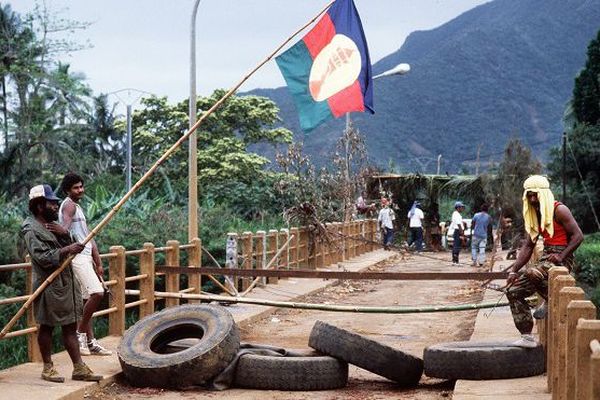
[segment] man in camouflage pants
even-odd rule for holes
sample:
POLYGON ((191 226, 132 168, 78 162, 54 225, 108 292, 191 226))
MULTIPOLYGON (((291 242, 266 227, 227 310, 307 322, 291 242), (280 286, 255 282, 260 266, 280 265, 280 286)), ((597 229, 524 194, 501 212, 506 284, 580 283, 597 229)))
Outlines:
MULTIPOLYGON (((554 200, 554 196, 550 190, 548 181, 544 176, 535 175, 530 177, 524 182, 523 205, 523 212, 526 235, 524 243, 520 249, 516 261, 511 265, 507 285, 507 296, 515 325, 521 334, 521 338, 513 344, 523 347, 536 347, 537 343, 531 334, 533 329, 533 320, 529 306, 525 299, 535 293, 539 293, 547 301, 548 283, 548 271, 552 266, 561 265, 572 271, 573 263, 573 253, 583 240, 583 235, 568 207, 554 200), (522 269, 530 260, 539 239, 544 239, 544 252, 538 261, 531 262, 526 268, 522 269)), ((537 319, 545 316, 546 305, 545 303, 533 314, 537 319)))

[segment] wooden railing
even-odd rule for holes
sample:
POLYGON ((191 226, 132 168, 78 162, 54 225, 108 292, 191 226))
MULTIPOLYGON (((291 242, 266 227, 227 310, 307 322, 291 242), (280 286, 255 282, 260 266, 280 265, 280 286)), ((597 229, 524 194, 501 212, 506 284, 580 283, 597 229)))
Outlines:
POLYGON ((548 318, 538 324, 541 339, 546 348, 547 362, 547 384, 553 400, 595 400, 600 399, 600 346, 598 342, 600 338, 600 322, 597 318, 597 309, 591 301, 587 301, 583 290, 575 285, 575 280, 564 267, 553 267, 549 273, 549 301, 548 318))
MULTIPOLYGON (((151 243, 145 243, 142 249, 127 250, 122 246, 112 246, 107 254, 101 254, 101 259, 108 259, 109 277, 105 283, 110 289, 111 294, 108 298, 108 307, 94 313, 94 317, 108 315, 108 334, 120 336, 125 332, 125 310, 137 307, 139 319, 155 312, 155 304, 158 299, 164 298, 166 308, 180 304, 180 299, 167 297, 155 290, 155 276, 165 276, 165 293, 192 293, 199 294, 201 290, 201 275, 197 273, 187 274, 188 288, 180 288, 180 274, 155 273, 155 255, 164 253, 165 265, 173 267, 181 266, 182 252, 187 252, 187 263, 190 268, 201 267, 202 242, 196 238, 186 245, 174 240, 168 241, 164 247, 156 247, 151 243), (126 276, 127 257, 137 257, 139 266, 138 273, 132 276, 126 276), (138 282, 139 290, 127 289, 127 283, 138 282), (127 303, 127 296, 138 299, 127 303)), ((227 266, 250 269, 264 268, 282 246, 292 236, 290 243, 281 253, 275 264, 275 268, 293 269, 304 268, 319 268, 355 257, 378 247, 375 243, 376 237, 376 220, 361 220, 348 223, 337 223, 325 224, 331 240, 327 241, 316 240, 310 233, 310 229, 306 227, 253 232, 245 232, 240 235, 233 233, 228 234, 227 247, 227 266)), ((27 309, 26 320, 26 328, 10 332, 1 340, 27 335, 28 355, 29 360, 35 362, 41 361, 36 335, 37 329, 32 306, 27 309)), ((32 292, 33 281, 31 264, 27 263, 0 265, 0 272, 23 270, 27 271, 26 284, 26 295, 9 298, 0 299, 0 306, 26 302, 32 292)), ((241 291, 248 287, 248 280, 239 280, 236 284, 241 291)), ((277 278, 269 278, 268 283, 277 283, 277 278)))

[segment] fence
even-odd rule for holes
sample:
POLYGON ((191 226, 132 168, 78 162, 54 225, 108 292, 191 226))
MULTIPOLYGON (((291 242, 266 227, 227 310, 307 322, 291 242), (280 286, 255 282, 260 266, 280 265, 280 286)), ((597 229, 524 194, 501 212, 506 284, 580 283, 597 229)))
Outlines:
POLYGON ((597 310, 593 303, 585 300, 584 290, 575 286, 575 280, 564 267, 553 267, 549 273, 549 289, 548 318, 538 324, 541 339, 546 348, 547 372, 547 384, 553 400, 600 400, 600 322, 597 318, 597 310))
MULTIPOLYGON (((199 294, 201 290, 201 275, 197 273, 187 274, 187 288, 180 288, 181 274, 173 274, 155 273, 155 255, 163 252, 166 265, 172 267, 179 267, 182 258, 182 252, 186 252, 189 268, 197 268, 201 266, 201 240, 196 238, 186 245, 174 240, 168 241, 164 247, 156 247, 151 243, 145 243, 142 249, 127 250, 122 246, 112 246, 107 254, 101 254, 101 259, 107 259, 109 266, 109 280, 105 282, 111 292, 108 301, 108 308, 95 312, 93 317, 108 316, 108 335, 122 335, 125 330, 125 310, 137 307, 140 319, 154 312, 156 300, 164 299, 166 307, 179 305, 180 299, 167 297, 167 293, 192 293, 199 294), (126 276, 128 257, 138 257, 139 270, 137 275, 126 276), (165 292, 155 291, 155 280, 156 276, 165 276, 165 292), (139 289, 128 289, 127 284, 138 283, 139 289), (127 296, 138 299, 127 303, 127 296)), ((334 223, 326 224, 326 229, 331 240, 327 241, 315 240, 309 227, 252 232, 245 232, 240 235, 233 233, 228 234, 227 245, 227 266, 250 269, 260 269, 265 267, 283 245, 289 240, 289 244, 282 250, 273 266, 281 269, 318 268, 355 257, 376 248, 375 240, 377 224, 375 220, 361 220, 348 223, 334 223)), ((28 357, 30 361, 41 362, 41 357, 36 338, 37 329, 32 306, 26 312, 26 328, 7 333, 2 340, 27 335, 28 357)), ((9 298, 0 299, 0 306, 26 302, 32 292, 33 278, 31 264, 27 263, 0 265, 0 272, 19 270, 26 270, 26 295, 9 298)), ((246 290, 249 284, 248 280, 239 279, 236 285, 242 290, 246 290)), ((277 278, 269 278, 268 283, 277 283, 277 278)))

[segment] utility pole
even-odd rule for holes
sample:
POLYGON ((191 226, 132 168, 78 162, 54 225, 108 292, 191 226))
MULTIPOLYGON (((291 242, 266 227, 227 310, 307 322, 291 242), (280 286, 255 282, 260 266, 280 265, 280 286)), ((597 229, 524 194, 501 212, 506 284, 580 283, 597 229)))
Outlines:
POLYGON ((439 154, 437 158, 437 166, 436 175, 440 175, 440 171, 441 165, 442 154, 439 154))
POLYGON ((128 192, 131 189, 132 183, 132 104, 126 104, 126 121, 127 126, 126 147, 126 186, 128 192))
MULTIPOLYGON (((197 167, 197 135, 195 130, 189 137, 188 172, 188 239, 190 242, 195 238, 199 236, 198 229, 198 190, 197 167)), ((197 103, 196 89, 196 16, 199 4, 201 0, 196 0, 192 12, 190 30, 190 78, 189 115, 189 125, 190 129, 196 122, 196 101, 197 103)))

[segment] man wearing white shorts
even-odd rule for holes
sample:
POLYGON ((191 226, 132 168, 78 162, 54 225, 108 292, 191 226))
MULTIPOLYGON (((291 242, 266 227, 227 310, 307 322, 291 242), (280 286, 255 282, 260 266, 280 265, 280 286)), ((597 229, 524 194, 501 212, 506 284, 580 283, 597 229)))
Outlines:
MULTIPOLYGON (((83 251, 72 260, 72 268, 80 285, 83 298, 85 302, 82 318, 78 323, 77 331, 81 355, 111 355, 112 352, 102 347, 95 338, 91 322, 93 313, 97 310, 104 296, 104 288, 100 278, 103 274, 103 267, 95 241, 91 240, 86 245, 83 251)), ((61 189, 67 196, 60 206, 59 213, 59 223, 67 229, 75 241, 82 243, 89 233, 85 216, 79 202, 84 196, 84 181, 78 174, 69 173, 62 179, 61 189)))

